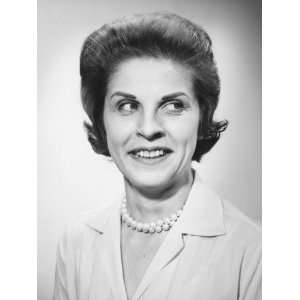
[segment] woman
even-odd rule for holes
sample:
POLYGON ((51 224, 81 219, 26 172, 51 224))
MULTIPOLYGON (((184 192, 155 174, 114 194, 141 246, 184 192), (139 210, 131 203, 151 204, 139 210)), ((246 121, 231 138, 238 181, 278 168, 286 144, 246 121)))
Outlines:
POLYGON ((211 40, 203 29, 189 21, 176 15, 157 13, 121 19, 104 26, 90 35, 85 42, 81 54, 80 68, 83 106, 92 124, 86 124, 88 139, 97 153, 111 157, 124 177, 125 193, 123 199, 114 199, 111 206, 101 211, 86 215, 66 232, 58 248, 54 299, 152 299, 201 299, 220 300, 235 299, 252 300, 260 298, 260 229, 229 203, 221 199, 203 184, 191 166, 193 160, 197 161, 214 146, 228 123, 214 121, 213 117, 219 98, 219 79, 211 47, 211 40))

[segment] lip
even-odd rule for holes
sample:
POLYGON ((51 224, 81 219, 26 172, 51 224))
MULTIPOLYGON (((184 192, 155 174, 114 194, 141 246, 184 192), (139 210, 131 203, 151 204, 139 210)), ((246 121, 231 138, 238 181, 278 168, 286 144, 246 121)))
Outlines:
POLYGON ((146 165, 152 165, 157 164, 163 161, 164 161, 169 158, 169 156, 173 153, 171 152, 169 153, 167 153, 163 156, 162 156, 155 158, 150 158, 152 159, 137 156, 134 154, 133 153, 129 154, 132 159, 138 162, 142 163, 146 165))
POLYGON ((154 146, 156 147, 143 147, 135 148, 127 153, 131 156, 131 158, 138 162, 142 163, 146 165, 154 165, 164 161, 165 160, 169 158, 169 157, 173 152, 174 151, 169 148, 165 147, 154 146), (140 151, 155 151, 157 150, 162 150, 166 153, 162 156, 161 156, 154 158, 147 158, 138 156, 134 153, 136 153, 140 151))
POLYGON ((164 147, 156 146, 154 147, 141 147, 135 148, 129 151, 129 152, 127 153, 132 154, 136 152, 142 151, 146 151, 150 152, 151 151, 162 150, 166 152, 168 154, 173 152, 173 150, 167 147, 164 147))

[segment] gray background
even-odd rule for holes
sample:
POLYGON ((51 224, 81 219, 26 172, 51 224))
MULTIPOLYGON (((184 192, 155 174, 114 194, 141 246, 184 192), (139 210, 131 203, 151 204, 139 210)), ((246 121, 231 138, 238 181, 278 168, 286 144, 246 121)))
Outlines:
POLYGON ((232 0, 197 0, 172 1, 160 0, 145 1, 139 0, 131 1, 111 0, 107 1, 85 0, 39 0, 38 5, 38 300, 51 299, 53 286, 56 248, 57 241, 66 224, 77 217, 80 212, 97 208, 106 204, 105 195, 110 194, 118 195, 122 189, 122 179, 112 162, 93 153, 86 139, 81 123, 86 117, 82 111, 79 95, 79 54, 82 43, 86 36, 101 25, 119 16, 135 13, 165 10, 182 15, 203 26, 211 36, 221 79, 221 96, 216 119, 229 119, 230 125, 214 149, 204 157, 202 163, 194 164, 204 181, 233 203, 249 216, 260 223, 261 217, 261 6, 260 1, 232 0))

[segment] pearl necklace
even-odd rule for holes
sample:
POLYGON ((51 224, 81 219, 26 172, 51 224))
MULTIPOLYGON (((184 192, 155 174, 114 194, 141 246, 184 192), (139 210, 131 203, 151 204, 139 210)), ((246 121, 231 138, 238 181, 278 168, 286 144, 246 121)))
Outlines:
POLYGON ((167 231, 171 229, 174 224, 178 219, 182 213, 183 209, 183 207, 177 211, 169 217, 165 218, 166 219, 155 221, 157 222, 145 223, 139 222, 133 219, 129 214, 127 209, 126 198, 122 201, 121 210, 121 216, 122 222, 126 223, 128 227, 139 232, 148 233, 160 233, 163 231, 167 231))

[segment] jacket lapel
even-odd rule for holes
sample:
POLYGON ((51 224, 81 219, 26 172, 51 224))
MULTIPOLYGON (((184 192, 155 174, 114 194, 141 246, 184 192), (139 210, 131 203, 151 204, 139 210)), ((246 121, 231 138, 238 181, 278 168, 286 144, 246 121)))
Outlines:
POLYGON ((181 233, 176 230, 176 226, 175 225, 166 237, 161 246, 154 257, 145 274, 134 295, 132 300, 137 300, 143 294, 154 279, 157 278, 157 274, 177 257, 181 251, 183 249, 184 245, 181 233))
MULTIPOLYGON (((119 201, 113 205, 111 210, 106 212, 101 219, 99 215, 94 218, 89 220, 88 225, 100 233, 99 235, 94 272, 94 278, 107 278, 113 299, 118 300, 127 300, 126 290, 124 283, 121 257, 120 242, 120 224, 119 201)), ((101 290, 103 287, 103 283, 99 282, 96 287, 99 291, 99 293, 95 293, 101 295, 101 290)), ((108 287, 103 288, 108 291, 108 287)))

